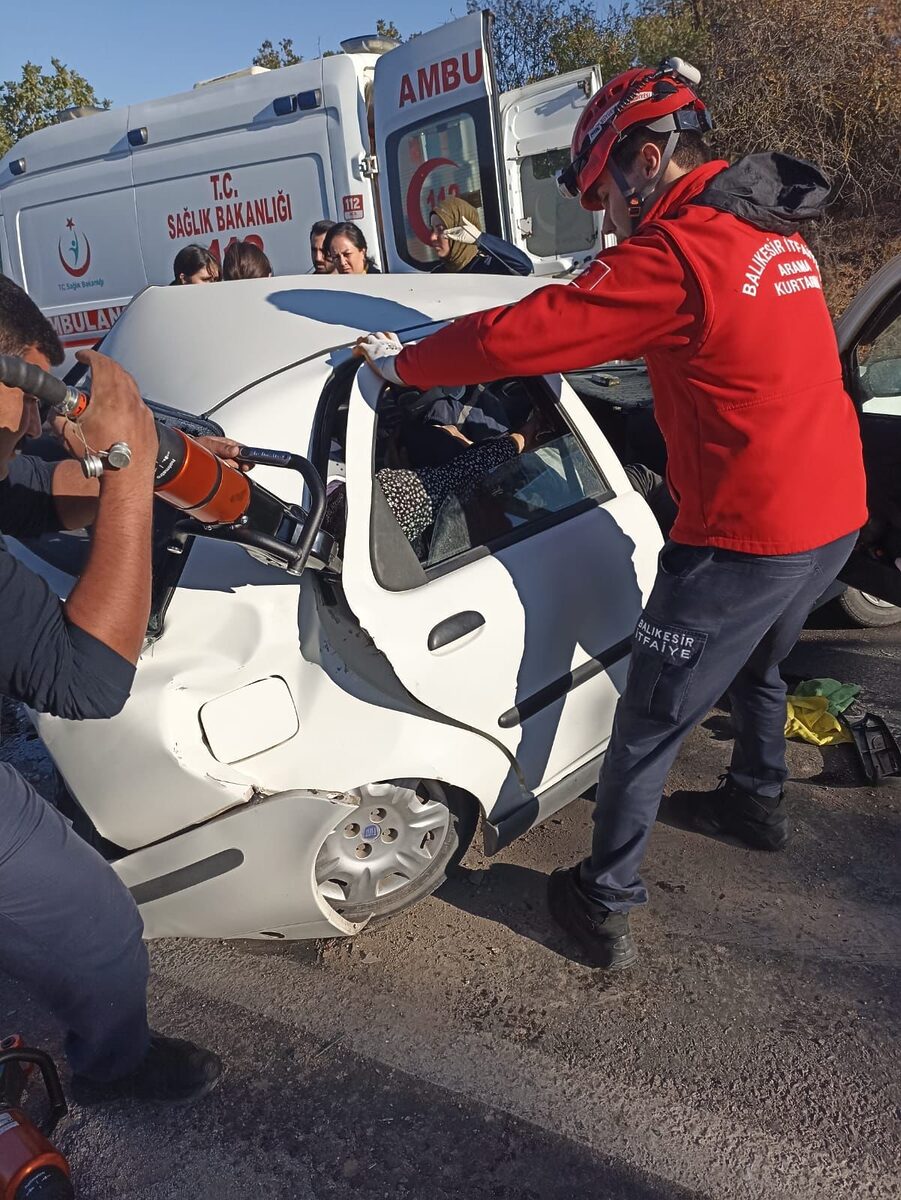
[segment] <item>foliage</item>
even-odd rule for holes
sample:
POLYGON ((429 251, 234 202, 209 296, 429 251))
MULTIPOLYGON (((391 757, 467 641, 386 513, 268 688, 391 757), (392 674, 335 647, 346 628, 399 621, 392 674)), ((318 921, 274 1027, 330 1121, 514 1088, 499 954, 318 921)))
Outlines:
POLYGON ((394 22, 379 18, 376 22, 376 32, 379 37, 391 39, 401 42, 404 40, 398 28, 394 22))
POLYGON ((709 0, 705 13, 708 45, 704 59, 706 92, 718 123, 717 143, 731 155, 769 149, 781 150, 818 163, 833 180, 833 203, 865 214, 884 202, 896 201, 901 187, 901 167, 896 140, 901 121, 901 94, 896 83, 901 62, 894 9, 886 0, 810 0, 803 6, 784 0, 709 0))
POLYGON ((58 113, 67 107, 89 105, 107 108, 111 105, 108 99, 98 100, 94 88, 82 75, 56 58, 51 58, 52 73, 44 73, 42 66, 29 61, 24 64, 20 80, 6 80, 0 87, 0 155, 5 154, 16 142, 29 133, 56 122, 58 113))
POLYGON ((268 39, 264 40, 252 60, 252 64, 273 70, 292 65, 303 61, 302 57, 295 52, 292 38, 282 38, 276 46, 268 39))

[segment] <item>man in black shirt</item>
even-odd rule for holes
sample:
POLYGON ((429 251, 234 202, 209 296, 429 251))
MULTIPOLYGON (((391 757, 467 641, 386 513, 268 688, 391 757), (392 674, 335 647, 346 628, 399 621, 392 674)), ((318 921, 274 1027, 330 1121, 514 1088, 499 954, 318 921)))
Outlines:
MULTIPOLYGON (((86 481, 74 459, 53 464, 16 455, 20 441, 41 431, 36 402, 18 389, 0 385, 0 533, 26 538, 50 530, 94 525, 88 563, 64 604, 36 574, 11 555, 0 536, 0 692, 40 710, 70 719, 110 718, 120 711, 129 694, 149 615, 153 477, 157 440, 153 419, 129 374, 101 354, 84 352, 78 356, 93 369, 92 401, 82 426, 87 443, 102 448, 122 439, 132 448, 133 460, 127 470, 107 472, 99 481, 86 481)), ((9 764, 0 762, 0 969, 24 981, 66 1027, 66 1047, 77 1097, 83 1101, 129 1096, 177 1103, 198 1098, 214 1086, 222 1067, 216 1056, 187 1042, 161 1037, 148 1028, 146 1010, 147 957, 139 914, 130 894, 113 870, 9 764)), ((62 361, 62 349, 50 324, 20 287, 0 275, 0 353, 18 355, 46 370, 62 361)))

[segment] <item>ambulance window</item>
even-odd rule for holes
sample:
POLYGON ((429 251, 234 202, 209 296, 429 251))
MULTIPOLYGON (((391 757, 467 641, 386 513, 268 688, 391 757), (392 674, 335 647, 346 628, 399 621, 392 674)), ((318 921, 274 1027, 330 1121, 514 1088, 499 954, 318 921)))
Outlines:
POLYGON ((579 204, 563 197, 556 186, 555 173, 569 163, 569 150, 559 149, 528 156, 520 161, 523 215, 532 220, 532 233, 526 239, 527 249, 537 258, 559 257, 592 249, 596 239, 594 214, 582 209, 579 204))
POLYGON ((500 234, 500 217, 488 102, 484 100, 446 111, 427 122, 413 124, 392 134, 387 141, 389 183, 394 236, 398 254, 412 266, 427 270, 437 262, 437 256, 428 244, 430 211, 447 196, 460 196, 475 207, 484 232, 500 234))

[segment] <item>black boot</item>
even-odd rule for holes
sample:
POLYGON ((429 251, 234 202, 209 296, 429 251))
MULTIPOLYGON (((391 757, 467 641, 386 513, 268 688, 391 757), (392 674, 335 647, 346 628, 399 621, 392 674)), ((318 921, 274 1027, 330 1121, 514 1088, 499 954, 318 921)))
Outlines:
POLYGON ((579 883, 580 865, 556 869, 548 880, 548 899, 551 915, 558 924, 580 943, 592 965, 613 971, 625 969, 632 965, 638 956, 632 939, 627 914, 614 912, 602 905, 593 902, 584 895, 579 883))
POLYGON ((758 797, 746 792, 731 780, 728 775, 723 775, 716 789, 707 791, 686 789, 674 792, 668 800, 674 816, 688 827, 706 834, 729 834, 755 849, 774 851, 784 848, 789 838, 789 827, 783 798, 758 797))
POLYGON ((213 1089, 220 1078, 222 1065, 218 1056, 189 1042, 152 1033, 150 1047, 142 1063, 134 1072, 109 1082, 99 1083, 78 1075, 73 1076, 73 1095, 79 1104, 91 1104, 124 1099, 133 1099, 178 1105, 196 1101, 213 1089))

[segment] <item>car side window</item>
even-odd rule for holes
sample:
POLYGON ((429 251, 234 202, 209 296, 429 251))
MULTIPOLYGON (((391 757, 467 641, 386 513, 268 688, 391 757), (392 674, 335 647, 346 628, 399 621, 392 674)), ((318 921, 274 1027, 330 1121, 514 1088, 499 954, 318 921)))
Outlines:
POLYGON ((901 314, 897 314, 878 334, 871 342, 859 344, 856 350, 856 367, 863 412, 891 416, 901 417, 901 314))
POLYGON ((566 512, 588 500, 598 500, 606 493, 607 485, 573 434, 568 429, 495 467, 469 489, 449 495, 438 509, 429 543, 427 566, 436 566, 479 546, 489 546, 526 527, 566 512))
MULTIPOLYGON (((379 488, 378 504, 384 500, 427 575, 443 574, 469 561, 474 552, 496 549, 595 505, 609 495, 609 485, 561 414, 542 381, 505 380, 497 384, 438 394, 386 389, 379 406, 376 439, 374 487, 379 488)), ((374 525, 373 560, 384 558, 375 542, 378 531, 374 525)))

